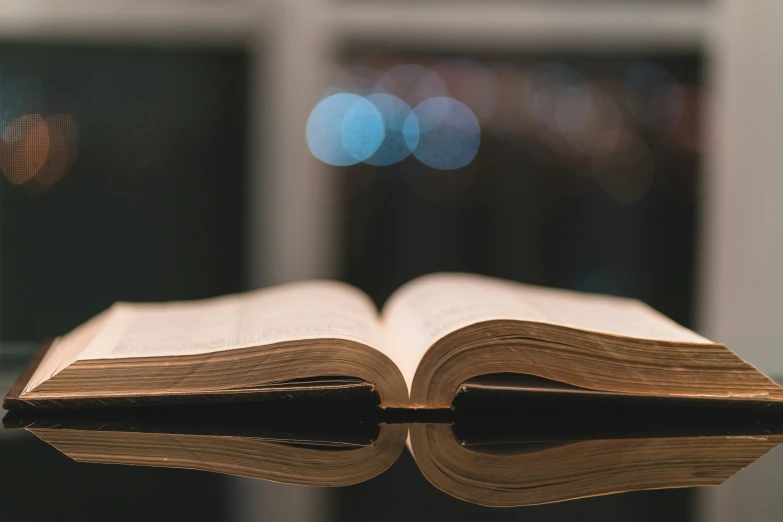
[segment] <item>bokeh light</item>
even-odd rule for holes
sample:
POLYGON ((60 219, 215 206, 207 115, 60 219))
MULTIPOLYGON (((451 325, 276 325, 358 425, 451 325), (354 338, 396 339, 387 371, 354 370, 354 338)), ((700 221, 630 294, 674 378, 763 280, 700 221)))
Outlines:
POLYGON ((64 176, 73 165, 78 154, 79 133, 75 122, 70 114, 51 114, 40 78, 33 76, 17 76, 4 78, 0 74, 0 170, 12 184, 23 186, 29 192, 40 193, 48 189, 64 176))
POLYGON ((483 127, 502 135, 511 136, 528 134, 531 130, 531 119, 527 110, 528 98, 532 90, 528 79, 516 67, 506 66, 495 68, 494 73, 497 89, 497 96, 496 105, 499 109, 493 111, 493 115, 488 125, 481 124, 483 127))
MULTIPOLYGON (((418 64, 403 63, 390 68, 381 74, 373 67, 357 66, 345 68, 336 75, 327 95, 312 110, 307 123, 306 136, 309 149, 315 157, 328 164, 336 166, 348 166, 363 162, 372 166, 388 166, 399 162, 412 154, 426 165, 443 170, 453 170, 468 164, 476 155, 480 139, 480 127, 475 113, 462 101, 443 95, 449 91, 442 78, 434 69, 418 64), (420 117, 426 118, 424 126, 420 125, 420 117), (370 87, 371 80, 377 77, 377 81, 370 87)), ((455 88, 475 98, 476 103, 488 116, 492 114, 494 103, 481 105, 479 100, 495 87, 493 82, 490 86, 485 80, 491 76, 477 64, 464 60, 443 61, 437 66, 447 73, 455 88), (476 83, 471 78, 480 70, 485 79, 476 83)))
POLYGON ((606 154, 612 151, 618 144, 623 124, 621 111, 618 105, 609 94, 598 86, 587 84, 574 84, 561 89, 555 103, 554 116, 559 131, 571 147, 576 151, 583 154, 606 154))
POLYGON ((39 192, 52 186, 72 167, 78 154, 78 130, 73 118, 67 114, 56 114, 45 118, 38 114, 25 114, 7 125, 0 137, 0 169, 8 180, 14 185, 24 185, 39 192))
POLYGON ((436 97, 425 101, 418 105, 405 123, 403 131, 406 142, 417 159, 426 165, 437 169, 446 170, 458 169, 470 163, 477 153, 480 142, 480 128, 477 118, 467 106, 459 101, 448 97, 436 97), (417 124, 418 122, 418 143, 414 142, 417 124))
POLYGON ((655 172, 655 160, 652 152, 640 138, 628 132, 623 132, 616 152, 596 162, 595 176, 602 189, 614 200, 626 204, 631 204, 637 202, 648 192, 652 185, 655 172))
POLYGON ((411 106, 415 106, 428 98, 449 96, 449 92, 443 79, 433 70, 420 64, 402 64, 393 67, 383 73, 376 84, 376 92, 384 92, 398 97, 411 106))
POLYGON ((450 96, 466 104, 473 112, 481 124, 488 122, 492 117, 496 109, 498 98, 498 87, 497 80, 492 70, 473 60, 459 58, 442 60, 435 65, 433 69, 444 81, 450 96))
POLYGON ((639 62, 628 66, 625 75, 625 81, 638 96, 640 103, 633 102, 629 103, 629 108, 640 122, 657 130, 666 131, 672 128, 678 121, 682 113, 684 102, 684 95, 681 87, 668 71, 658 65, 647 62, 639 62))
POLYGON ((14 184, 19 185, 29 182, 36 176, 46 163, 50 148, 50 138, 47 126, 43 117, 39 114, 27 114, 17 119, 7 126, 2 135, 2 139, 5 143, 6 157, 3 162, 3 171, 8 180, 14 184))
POLYGON ((532 82, 530 86, 531 90, 528 100, 529 105, 528 110, 533 119, 540 125, 550 130, 557 131, 558 124, 555 115, 556 103, 562 89, 572 86, 579 86, 585 83, 584 77, 574 69, 562 63, 554 62, 541 65, 532 69, 530 76, 532 82))
POLYGON ((78 130, 72 117, 67 114, 56 114, 46 118, 45 122, 49 135, 49 153, 45 165, 34 179, 36 183, 44 187, 49 187, 58 181, 73 165, 78 154, 78 130))
POLYGON ((488 62, 466 57, 398 57, 387 55, 374 60, 359 60, 339 70, 323 104, 333 103, 331 108, 317 107, 311 117, 311 128, 318 130, 307 138, 315 156, 335 166, 362 163, 378 167, 392 165, 412 155, 425 165, 437 170, 460 169, 475 160, 483 133, 494 138, 492 147, 505 146, 509 142, 520 143, 520 153, 549 168, 549 179, 555 171, 563 174, 563 185, 588 191, 594 176, 606 193, 616 201, 631 202, 642 198, 652 184, 658 147, 682 149, 690 153, 698 150, 698 96, 679 84, 668 70, 652 61, 627 61, 619 67, 602 64, 598 67, 553 61, 534 63, 488 62), (359 98, 370 102, 382 117, 360 104, 359 98), (623 177, 622 166, 639 171, 623 177), (379 139, 378 147, 368 156, 379 139))
POLYGON ((326 163, 337 166, 347 166, 366 160, 377 150, 384 138, 384 125, 382 116, 376 107, 368 100, 358 95, 347 93, 340 93, 329 96, 318 103, 311 113, 307 123, 306 136, 309 149, 315 157, 326 163))
POLYGON ((564 134, 578 133, 587 127, 593 114, 595 104, 591 90, 586 84, 577 84, 562 87, 557 94, 555 100, 553 117, 558 130, 564 134))
POLYGON ((363 66, 353 66, 339 70, 333 79, 331 87, 328 91, 328 95, 346 92, 364 96, 374 93, 377 89, 376 85, 382 72, 374 68, 363 66))
POLYGON ((375 152, 365 162, 371 165, 378 166, 384 166, 396 163, 407 157, 418 144, 419 134, 419 128, 418 121, 411 109, 404 101, 392 95, 383 93, 377 93, 366 97, 378 110, 382 116, 385 131, 383 141, 375 152), (403 128, 408 118, 412 118, 409 124, 409 143, 404 139, 403 128))
POLYGON ((360 97, 347 109, 341 127, 343 148, 358 161, 367 160, 377 151, 384 140, 385 132, 384 119, 377 107, 366 98, 360 97))

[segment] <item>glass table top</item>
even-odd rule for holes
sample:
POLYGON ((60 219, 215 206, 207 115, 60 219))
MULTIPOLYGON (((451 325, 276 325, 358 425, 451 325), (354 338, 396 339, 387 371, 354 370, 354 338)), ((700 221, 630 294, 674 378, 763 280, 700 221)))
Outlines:
POLYGON ((695 405, 549 402, 543 407, 538 397, 536 404, 514 407, 477 403, 438 412, 409 412, 373 409, 357 411, 322 403, 300 404, 253 403, 59 411, 5 412, 0 439, 0 505, 3 520, 286 520, 488 520, 586 520, 779 521, 783 513, 783 412, 769 408, 695 405))

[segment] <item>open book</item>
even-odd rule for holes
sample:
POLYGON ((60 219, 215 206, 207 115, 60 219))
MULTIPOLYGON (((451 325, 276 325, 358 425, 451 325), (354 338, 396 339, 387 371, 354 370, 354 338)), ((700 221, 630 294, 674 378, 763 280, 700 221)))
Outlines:
POLYGON ((199 301, 152 304, 119 303, 54 342, 25 373, 3 402, 5 407, 57 407, 158 402, 206 402, 322 395, 342 397, 356 389, 375 394, 381 407, 449 408, 464 382, 477 377, 502 373, 537 377, 583 391, 645 396, 783 401, 783 388, 724 346, 714 343, 679 325, 636 300, 544 288, 468 274, 433 274, 413 280, 397 290, 379 313, 367 295, 346 284, 329 281, 305 282, 199 301))

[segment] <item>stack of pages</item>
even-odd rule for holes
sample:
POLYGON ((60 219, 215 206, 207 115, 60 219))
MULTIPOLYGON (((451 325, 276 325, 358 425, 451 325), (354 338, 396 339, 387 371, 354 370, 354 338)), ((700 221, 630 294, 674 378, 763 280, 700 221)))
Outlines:
POLYGON ((52 408, 327 398, 337 402, 371 398, 383 409, 449 409, 471 380, 489 377, 502 388, 518 390, 519 394, 552 392, 595 397, 614 396, 761 402, 783 402, 783 389, 724 345, 715 343, 673 322, 646 305, 636 300, 537 287, 468 274, 432 274, 412 281, 397 290, 379 313, 367 295, 348 285, 331 281, 296 283, 253 292, 198 301, 149 304, 119 303, 62 337, 54 340, 19 380, 4 401, 4 408, 52 408))

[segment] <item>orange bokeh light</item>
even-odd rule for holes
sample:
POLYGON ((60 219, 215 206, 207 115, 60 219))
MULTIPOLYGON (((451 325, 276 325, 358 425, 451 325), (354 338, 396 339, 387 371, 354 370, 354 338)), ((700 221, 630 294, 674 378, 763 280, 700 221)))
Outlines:
POLYGON ((26 114, 13 121, 5 130, 0 138, 0 169, 11 183, 17 185, 34 185, 38 188, 48 188, 58 181, 72 167, 78 153, 78 130, 72 117, 67 114, 55 114, 45 118, 39 114, 26 114))

